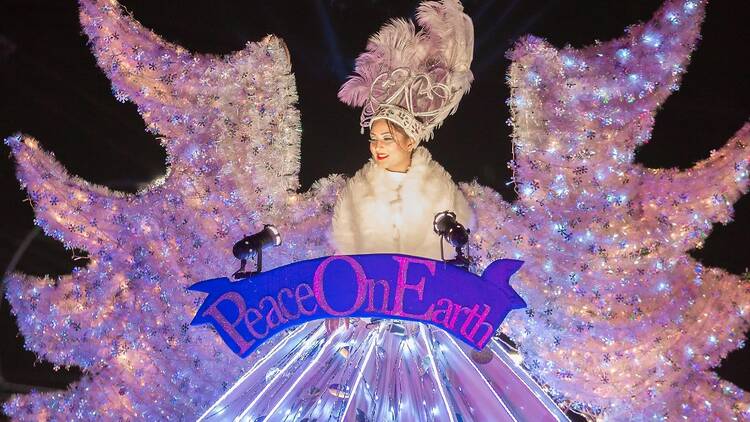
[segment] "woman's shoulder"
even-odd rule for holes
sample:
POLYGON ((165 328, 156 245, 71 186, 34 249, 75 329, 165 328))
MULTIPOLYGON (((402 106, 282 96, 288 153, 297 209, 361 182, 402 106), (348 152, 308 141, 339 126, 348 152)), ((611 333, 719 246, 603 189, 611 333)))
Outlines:
POLYGON ((360 169, 356 171, 352 177, 348 179, 346 184, 349 189, 353 186, 368 184, 373 182, 371 182, 375 176, 375 173, 377 169, 376 164, 372 160, 368 160, 360 169))
POLYGON ((354 175, 347 180, 343 189, 339 193, 339 199, 355 196, 366 196, 372 194, 372 187, 374 184, 376 165, 372 160, 368 160, 354 175))

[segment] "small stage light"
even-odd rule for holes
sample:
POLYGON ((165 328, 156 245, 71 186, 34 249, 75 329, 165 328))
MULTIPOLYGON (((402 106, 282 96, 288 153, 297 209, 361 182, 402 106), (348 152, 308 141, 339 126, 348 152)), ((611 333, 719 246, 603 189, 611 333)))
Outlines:
POLYGON ((233 247, 233 255, 240 260, 240 269, 232 275, 236 279, 244 278, 262 272, 262 250, 269 247, 275 246, 279 246, 282 242, 281 236, 278 230, 274 225, 266 224, 262 230, 239 241, 233 247), (256 271, 245 271, 245 267, 248 259, 254 256, 256 257, 256 271))
POLYGON ((470 230, 466 228, 456 220, 456 214, 446 210, 435 215, 433 222, 433 226, 435 233, 441 237, 441 258, 445 261, 443 249, 443 240, 445 240, 456 249, 456 258, 451 260, 446 261, 450 263, 462 267, 467 267, 471 264, 469 258, 464 255, 462 249, 468 242, 470 230))

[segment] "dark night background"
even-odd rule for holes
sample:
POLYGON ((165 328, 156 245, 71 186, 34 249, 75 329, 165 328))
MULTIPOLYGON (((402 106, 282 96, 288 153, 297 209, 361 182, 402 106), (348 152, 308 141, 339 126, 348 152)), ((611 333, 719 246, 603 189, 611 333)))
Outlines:
MULTIPOLYGON (((165 172, 165 155, 155 138, 147 133, 134 105, 118 103, 111 94, 109 81, 96 66, 78 22, 77 2, 71 0, 0 0, 0 138, 20 131, 36 137, 47 150, 52 151, 71 173, 115 189, 131 192, 165 172)), ((229 53, 272 32, 288 43, 299 92, 303 129, 301 178, 304 189, 330 172, 351 174, 365 162, 369 152, 359 129, 359 112, 338 102, 335 94, 370 36, 390 17, 411 16, 417 3, 413 0, 278 0, 272 1, 122 0, 137 19, 163 37, 200 53, 229 53)), ((531 33, 544 37, 560 48, 568 43, 578 47, 620 36, 627 25, 649 19, 662 2, 638 0, 481 0, 465 0, 465 8, 474 21, 476 36, 474 70, 476 81, 455 116, 449 118, 428 147, 457 181, 476 179, 496 189, 509 201, 515 198, 506 164, 511 155, 509 115, 505 102, 509 95, 504 79, 509 62, 503 55, 520 35, 531 33)), ((652 141, 637 152, 637 161, 654 168, 688 167, 723 145, 750 116, 748 56, 750 4, 739 0, 714 0, 708 7, 701 40, 679 91, 672 95, 658 115, 652 141)), ((68 273, 82 253, 66 249, 34 228, 32 211, 14 175, 14 165, 6 148, 0 156, 0 188, 3 197, 0 261, 3 271, 13 270, 36 275, 68 273)), ((25 350, 6 300, 0 306, 0 394, 23 390, 23 385, 63 388, 80 374, 74 369, 57 371, 25 350)), ((726 226, 716 226, 703 249, 692 253, 703 262, 741 275, 750 264, 750 194, 736 204, 735 221, 726 226)), ((750 350, 746 348, 731 354, 717 372, 750 392, 750 350)))

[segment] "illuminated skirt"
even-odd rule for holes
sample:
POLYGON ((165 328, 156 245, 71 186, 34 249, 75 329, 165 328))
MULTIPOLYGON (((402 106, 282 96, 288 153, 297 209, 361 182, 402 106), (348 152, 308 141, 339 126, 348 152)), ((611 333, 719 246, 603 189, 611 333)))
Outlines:
POLYGON ((513 354, 496 340, 490 341, 482 352, 477 352, 442 330, 427 324, 389 320, 352 319, 352 324, 328 334, 322 321, 318 320, 294 327, 269 339, 248 357, 255 364, 200 417, 203 421, 354 421, 358 422, 403 421, 542 421, 568 420, 564 414, 518 364, 513 354))

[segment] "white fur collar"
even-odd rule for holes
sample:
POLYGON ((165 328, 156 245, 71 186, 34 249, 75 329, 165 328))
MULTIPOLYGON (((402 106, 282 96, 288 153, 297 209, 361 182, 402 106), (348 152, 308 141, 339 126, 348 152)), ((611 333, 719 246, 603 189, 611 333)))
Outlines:
POLYGON ((423 147, 417 147, 413 153, 411 165, 405 174, 394 174, 378 166, 372 159, 349 180, 345 189, 341 192, 334 213, 332 238, 339 253, 373 253, 380 252, 403 253, 434 258, 440 258, 439 239, 432 231, 432 220, 437 212, 448 210, 455 211, 465 224, 472 220, 472 214, 465 199, 442 166, 432 160, 430 153, 423 147))

